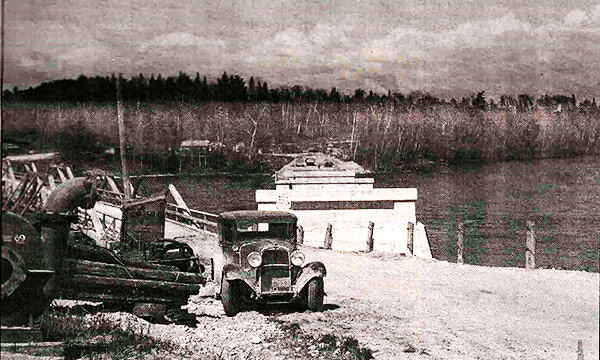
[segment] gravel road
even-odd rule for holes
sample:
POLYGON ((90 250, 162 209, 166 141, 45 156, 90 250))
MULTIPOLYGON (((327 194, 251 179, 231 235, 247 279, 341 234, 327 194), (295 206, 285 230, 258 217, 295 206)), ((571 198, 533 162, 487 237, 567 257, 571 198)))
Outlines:
MULTIPOLYGON (((118 327, 145 334, 172 344, 181 358, 216 359, 356 359, 352 349, 367 347, 377 359, 577 359, 577 341, 582 340, 586 359, 598 358, 598 326, 599 274, 569 271, 481 267, 374 253, 368 254, 345 253, 306 248, 307 261, 322 260, 329 270, 325 282, 325 311, 296 313, 288 307, 243 312, 232 318, 225 316, 220 302, 209 296, 210 288, 191 298, 187 310, 197 315, 198 324, 196 328, 174 325, 151 324, 127 313, 102 313, 86 316, 87 324, 110 321, 118 327), (335 346, 328 334, 335 335, 339 341, 348 336, 359 341, 349 349, 339 342, 335 346)), ((165 358, 160 352, 154 358, 165 358)))

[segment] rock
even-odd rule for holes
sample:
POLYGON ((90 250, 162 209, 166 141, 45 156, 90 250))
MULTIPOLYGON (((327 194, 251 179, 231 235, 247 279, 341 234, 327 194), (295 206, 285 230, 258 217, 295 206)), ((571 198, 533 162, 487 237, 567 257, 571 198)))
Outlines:
POLYGON ((254 344, 258 344, 262 341, 260 337, 256 336, 255 336, 250 339, 250 342, 254 344))

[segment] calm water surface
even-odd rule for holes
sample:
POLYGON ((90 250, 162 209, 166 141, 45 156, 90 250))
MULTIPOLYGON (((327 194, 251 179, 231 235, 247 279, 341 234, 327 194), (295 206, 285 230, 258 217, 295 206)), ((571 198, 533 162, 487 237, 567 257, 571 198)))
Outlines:
MULTIPOLYGON (((412 172, 378 175, 375 181, 375 187, 414 187, 418 189, 417 218, 426 225, 433 255, 437 259, 455 261, 455 239, 456 221, 461 220, 466 224, 465 245, 465 262, 475 264, 491 266, 512 266, 525 267, 526 220, 534 221, 537 238, 536 261, 538 267, 576 269, 598 271, 598 257, 600 245, 600 159, 593 157, 578 158, 535 160, 529 163, 523 162, 498 163, 474 168, 462 168, 452 169, 441 166, 425 172, 412 172)), ((271 186, 271 180, 265 177, 241 178, 213 178, 192 177, 154 179, 143 185, 149 190, 156 190, 170 182, 176 186, 190 207, 213 213, 241 209, 255 209, 254 190, 271 186)))

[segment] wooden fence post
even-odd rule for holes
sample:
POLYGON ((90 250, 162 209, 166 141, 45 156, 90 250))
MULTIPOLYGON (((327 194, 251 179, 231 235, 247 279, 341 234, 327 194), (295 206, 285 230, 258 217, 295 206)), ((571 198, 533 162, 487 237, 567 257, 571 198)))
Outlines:
POLYGON ((462 220, 459 220, 457 226, 456 242, 457 252, 457 263, 462 264, 464 263, 463 254, 463 244, 464 228, 462 220))
POLYGON ((526 269, 535 269, 535 248, 536 242, 535 227, 535 223, 532 221, 527 221, 526 226, 527 231, 526 240, 526 269))
POLYGON ((578 340, 578 344, 577 353, 578 355, 577 360, 584 360, 583 343, 583 341, 582 340, 578 340))
POLYGON ((332 248, 332 240, 333 242, 332 235, 332 224, 328 223, 325 235, 324 245, 324 249, 331 250, 332 248))
POLYGON ((374 223, 370 221, 369 220, 368 228, 367 241, 367 245, 366 252, 371 252, 373 251, 374 243, 373 235, 374 227, 374 223))
POLYGON ((408 232, 407 237, 407 255, 411 257, 414 253, 414 225, 412 222, 408 222, 407 227, 408 232))
POLYGON ((304 231, 303 226, 299 225, 297 229, 297 244, 303 244, 304 238, 304 231))

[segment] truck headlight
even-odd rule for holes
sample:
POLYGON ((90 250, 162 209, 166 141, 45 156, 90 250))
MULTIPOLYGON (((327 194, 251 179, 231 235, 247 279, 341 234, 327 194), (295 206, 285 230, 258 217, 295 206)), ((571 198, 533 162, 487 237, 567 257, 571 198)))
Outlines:
POLYGON ((304 263, 305 259, 305 255, 300 251, 296 250, 290 255, 291 263, 295 266, 300 266, 304 263))
POLYGON ((247 257, 248 262, 250 266, 255 268, 261 265, 262 261, 262 256, 257 252, 251 252, 247 257))

